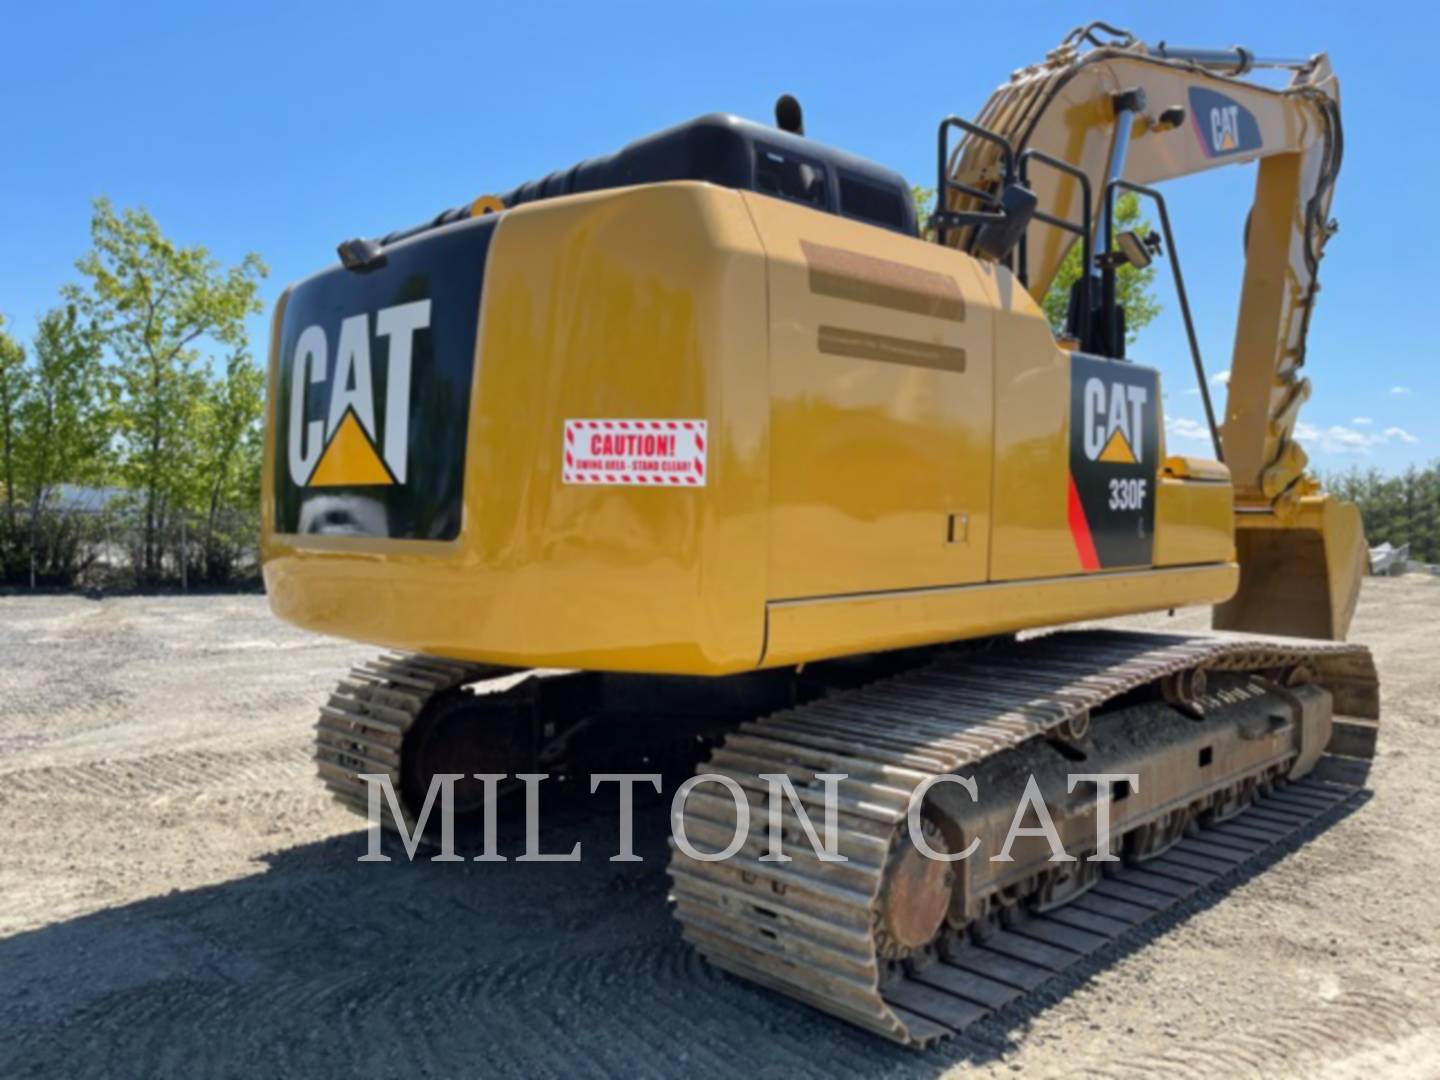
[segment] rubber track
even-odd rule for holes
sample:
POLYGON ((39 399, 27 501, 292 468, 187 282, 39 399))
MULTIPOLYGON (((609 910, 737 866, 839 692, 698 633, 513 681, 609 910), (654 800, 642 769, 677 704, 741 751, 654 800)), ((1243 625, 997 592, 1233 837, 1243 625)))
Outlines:
MULTIPOLYGON (((769 791, 758 772, 788 772, 802 801, 822 806, 817 773, 840 772, 840 851, 849 863, 821 863, 802 842, 783 865, 758 859, 769 846, 762 813, 751 814, 751 832, 737 855, 720 863, 692 860, 672 845, 672 899, 685 936, 712 964, 898 1041, 924 1045, 962 1029, 1049 981, 1075 962, 1253 860, 1353 793, 1354 787, 1312 779, 1296 784, 1163 856, 1107 879, 1070 904, 969 947, 960 963, 944 962, 881 987, 882 964, 873 934, 887 854, 902 829, 911 791, 928 776, 955 771, 1016 746, 1140 686, 1191 668, 1256 671, 1304 663, 1354 716, 1379 716, 1374 661, 1362 646, 1297 639, 1073 630, 981 653, 956 653, 924 668, 744 725, 698 771, 730 776, 760 808, 769 791)), ((728 842, 736 825, 733 801, 696 795, 685 805, 686 836, 717 848, 728 842)))

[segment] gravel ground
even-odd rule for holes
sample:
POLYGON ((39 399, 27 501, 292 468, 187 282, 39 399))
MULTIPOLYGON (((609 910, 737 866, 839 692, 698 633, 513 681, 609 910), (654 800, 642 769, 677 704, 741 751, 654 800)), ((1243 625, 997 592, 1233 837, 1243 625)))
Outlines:
MULTIPOLYGON (((1440 752, 1440 580, 1412 578, 1368 581, 1353 636, 1377 650, 1386 712, 1372 798, 1224 895, 1207 894, 1123 951, 1090 963, 1038 1004, 1011 1007, 961 1038, 925 1054, 898 1048, 707 968, 683 944, 666 908, 664 801, 637 810, 638 863, 612 864, 618 815, 606 804, 557 803, 544 817, 547 851, 584 843, 582 864, 358 863, 367 834, 322 794, 307 757, 313 710, 337 675, 373 650, 302 634, 270 618, 263 597, 0 598, 0 818, 7 843, 0 861, 0 1076, 234 1076, 655 1075, 700 1071, 722 1075, 1171 1075, 1440 1076, 1440 911, 1434 901, 1440 791, 1433 774, 1440 752)), ((1192 612, 1137 623, 1199 628, 1205 614, 1192 612)), ((502 828, 502 850, 518 854, 518 840, 502 828)))

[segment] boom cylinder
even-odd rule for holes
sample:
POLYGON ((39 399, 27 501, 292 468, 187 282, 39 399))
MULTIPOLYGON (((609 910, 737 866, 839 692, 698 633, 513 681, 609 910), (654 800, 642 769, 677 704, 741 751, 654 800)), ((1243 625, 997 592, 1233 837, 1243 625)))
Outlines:
POLYGON ((1152 54, 1163 59, 1189 62, 1206 69, 1234 76, 1242 75, 1257 68, 1265 68, 1299 70, 1308 67, 1312 61, 1308 59, 1257 57, 1253 52, 1240 46, 1234 46, 1228 49, 1199 48, 1179 46, 1171 46, 1161 42, 1151 50, 1152 54))

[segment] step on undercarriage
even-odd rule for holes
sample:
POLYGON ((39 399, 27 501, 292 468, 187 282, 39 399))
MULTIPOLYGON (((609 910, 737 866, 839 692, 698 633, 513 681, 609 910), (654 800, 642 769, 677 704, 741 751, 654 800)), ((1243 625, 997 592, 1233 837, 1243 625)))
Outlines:
MULTIPOLYGON (((805 684, 765 673, 721 708, 656 742, 653 730, 635 743, 651 758, 716 747, 698 771, 732 780, 749 804, 748 830, 734 856, 717 862, 692 858, 672 842, 672 898, 686 938, 716 966, 903 1043, 928 1045, 1017 1000, 1191 895, 1249 866, 1355 795, 1377 739, 1378 695, 1374 662, 1364 647, 1332 642, 1219 634, 1071 631, 1031 639, 913 654, 893 666, 805 684), (786 774, 816 831, 823 830, 826 775, 845 775, 836 785, 839 863, 819 859, 792 804, 782 801, 781 862, 769 860, 769 774, 786 774), (1033 809, 1016 817, 1031 782, 1070 861, 1056 862, 1033 809), (918 832, 935 853, 974 853, 950 863, 923 857, 911 837, 906 811, 922 783, 918 832), (1099 803, 1107 801, 1113 862, 1095 862, 1099 803), (1097 782, 1068 779, 1098 773, 1133 775, 1104 794, 1097 782), (734 723, 741 709, 763 718, 734 723)), ((626 711, 584 708, 595 695, 617 696, 602 684, 411 656, 394 656, 357 668, 332 696, 318 723, 318 771, 336 796, 363 815, 368 793, 357 773, 385 773, 402 795, 408 829, 431 770, 486 773, 590 768, 610 736, 594 726, 626 711), (474 730, 477 698, 488 734, 472 741, 437 738, 449 722, 474 730)), ((683 828, 694 850, 718 852, 737 838, 738 801, 716 781, 697 787, 685 803, 683 828)))

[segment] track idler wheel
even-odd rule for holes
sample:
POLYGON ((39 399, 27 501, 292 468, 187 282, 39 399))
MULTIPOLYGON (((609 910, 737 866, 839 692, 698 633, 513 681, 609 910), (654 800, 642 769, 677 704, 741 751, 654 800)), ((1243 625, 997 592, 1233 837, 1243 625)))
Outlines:
MULTIPOLYGON (((957 884, 953 863, 927 857, 910 839, 907 830, 901 833, 892 847, 881 888, 875 930, 877 954, 884 959, 923 966, 933 960, 938 939, 957 884)), ((929 818, 921 818, 921 835, 932 850, 948 854, 950 850, 940 829, 929 818)))
POLYGON ((460 688, 439 694, 428 703, 405 738, 402 748, 402 799, 409 813, 418 815, 436 774, 459 774, 465 777, 454 784, 455 814, 461 818, 480 813, 484 808, 485 783, 470 778, 475 774, 503 774, 510 778, 499 783, 497 793, 502 796, 520 787, 513 774, 528 771, 533 763, 534 708, 505 701, 507 695, 477 695, 460 688))

